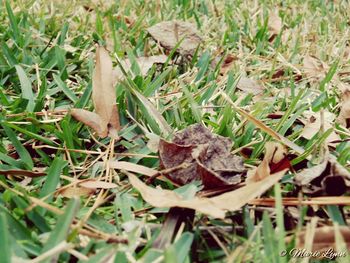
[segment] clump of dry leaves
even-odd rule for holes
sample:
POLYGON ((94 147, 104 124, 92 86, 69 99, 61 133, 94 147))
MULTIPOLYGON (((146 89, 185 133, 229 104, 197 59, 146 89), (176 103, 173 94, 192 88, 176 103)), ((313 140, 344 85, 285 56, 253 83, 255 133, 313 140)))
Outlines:
POLYGON ((212 134, 210 131, 201 124, 194 124, 179 132, 174 135, 174 139, 170 142, 160 139, 159 151, 161 166, 166 169, 177 167, 186 167, 167 174, 168 178, 177 184, 182 185, 197 180, 202 180, 204 187, 209 188, 219 187, 225 185, 236 184, 241 182, 243 172, 245 171, 242 158, 229 153, 232 147, 232 141, 228 138, 212 134))

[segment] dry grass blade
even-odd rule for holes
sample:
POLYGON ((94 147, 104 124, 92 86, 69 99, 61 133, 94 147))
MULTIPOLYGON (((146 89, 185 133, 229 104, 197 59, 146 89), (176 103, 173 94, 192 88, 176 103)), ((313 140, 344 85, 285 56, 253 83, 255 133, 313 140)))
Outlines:
MULTIPOLYGON (((326 197, 317 197, 306 199, 300 199, 295 197, 287 198, 282 198, 282 204, 285 206, 311 205, 350 205, 350 197, 346 196, 328 196, 326 197)), ((273 198, 262 198, 260 199, 256 199, 249 202, 249 204, 253 205, 270 206, 275 206, 275 199, 273 198)))
POLYGON ((220 93, 227 102, 240 114, 246 118, 262 130, 274 138, 292 149, 297 153, 302 154, 305 150, 288 139, 283 136, 279 134, 251 115, 238 107, 234 103, 228 96, 228 95, 221 91, 220 93))

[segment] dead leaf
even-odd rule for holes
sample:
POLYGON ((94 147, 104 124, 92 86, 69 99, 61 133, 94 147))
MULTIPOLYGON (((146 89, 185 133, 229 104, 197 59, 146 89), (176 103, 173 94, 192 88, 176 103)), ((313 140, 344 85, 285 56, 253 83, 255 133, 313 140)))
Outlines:
POLYGON ((191 199, 184 199, 173 191, 154 188, 148 186, 138 179, 135 175, 128 173, 129 181, 141 194, 144 200, 155 207, 178 207, 189 208, 216 218, 225 218, 225 211, 235 211, 262 194, 279 181, 287 170, 283 170, 262 180, 240 188, 237 190, 231 191, 215 197, 209 198, 203 198, 195 197, 191 199))
MULTIPOLYGON (((305 113, 303 114, 307 116, 307 121, 304 121, 304 128, 301 134, 302 137, 309 140, 315 136, 320 130, 321 126, 321 114, 320 112, 316 113, 312 112, 303 112, 305 113)), ((333 124, 332 124, 335 118, 334 114, 327 111, 324 111, 324 129, 325 131, 331 128, 333 128, 333 124)), ((327 138, 325 141, 328 146, 331 142, 341 140, 341 139, 338 134, 337 134, 333 131, 327 138)))
MULTIPOLYGON (((336 234, 334 226, 324 226, 315 228, 314 237, 312 241, 312 246, 311 251, 320 251, 320 255, 322 252, 333 248, 334 251, 337 251, 336 246, 336 234)), ((345 226, 338 226, 339 231, 345 242, 347 247, 350 248, 350 231, 349 227, 345 226)), ((297 248, 303 249, 305 245, 306 233, 306 229, 297 234, 296 239, 297 248)))
POLYGON ((324 78, 329 68, 327 65, 320 60, 314 57, 307 55, 304 57, 303 64, 303 68, 304 72, 307 77, 316 79, 320 79, 324 78))
MULTIPOLYGON (((164 64, 168 58, 166 55, 155 55, 157 56, 144 57, 140 57, 136 58, 136 62, 138 65, 140 69, 141 76, 146 76, 148 72, 152 67, 155 64, 164 64)), ((125 77, 121 69, 119 64, 116 69, 113 70, 113 83, 115 83, 124 79, 125 77)), ((131 71, 132 65, 131 61, 129 59, 125 59, 120 62, 122 67, 125 71, 130 73, 133 74, 131 71)), ((136 76, 131 75, 134 77, 136 76)))
POLYGON ((335 160, 328 155, 321 163, 310 168, 305 169, 299 173, 296 174, 294 179, 296 184, 302 187, 303 192, 312 196, 328 195, 329 196, 338 196, 342 195, 349 189, 350 185, 350 173, 342 166, 335 160))
POLYGON ((216 218, 225 218, 225 212, 213 204, 208 199, 195 197, 194 198, 185 200, 179 195, 173 191, 154 188, 148 186, 138 179, 135 175, 128 173, 129 180, 133 187, 137 189, 141 194, 144 200, 153 206, 158 207, 180 207, 193 209, 216 218))
POLYGON ((248 171, 247 176, 247 181, 246 179, 247 184, 254 182, 258 182, 274 173, 275 173, 290 167, 290 163, 287 157, 287 151, 285 147, 279 143, 275 142, 267 142, 265 145, 265 155, 263 160, 257 168, 248 171))
POLYGON ((102 181, 90 179, 89 180, 85 180, 79 183, 78 185, 85 188, 92 189, 98 189, 96 188, 103 189, 112 189, 117 187, 118 185, 114 183, 102 181))
POLYGON ((201 180, 205 188, 213 188, 231 184, 240 183, 242 174, 245 170, 243 164, 243 159, 230 153, 232 145, 232 141, 228 138, 212 134, 207 128, 200 124, 196 124, 190 126, 174 135, 173 141, 169 142, 161 139, 159 145, 159 152, 161 167, 168 169, 177 167, 186 164, 186 168, 181 168, 166 175, 169 179, 178 184, 183 185, 195 180, 201 180))
POLYGON ((174 49, 177 44, 182 40, 180 45, 177 50, 181 55, 192 56, 201 42, 202 40, 197 31, 196 26, 190 23, 182 21, 163 21, 147 29, 150 35, 162 46, 168 50, 174 49))
POLYGON ((96 50, 96 62, 93 77, 93 83, 92 98, 96 114, 82 109, 72 109, 71 113, 73 117, 94 129, 100 137, 106 137, 107 135, 111 137, 117 137, 116 133, 120 128, 118 109, 116 103, 116 95, 112 80, 112 61, 106 49, 99 45, 96 50))
POLYGON ((0 170, 0 175, 9 175, 20 176, 24 176, 33 178, 36 177, 46 176, 46 172, 32 171, 17 169, 10 169, 8 170, 0 170))
MULTIPOLYGON (((222 76, 226 75, 229 70, 231 70, 232 66, 234 65, 234 61, 238 60, 239 59, 235 56, 231 54, 228 54, 224 59, 221 65, 220 70, 220 75, 222 76)), ((219 54, 218 53, 216 57, 214 53, 214 57, 215 56, 211 63, 211 67, 214 69, 216 68, 218 64, 222 59, 223 58, 222 55, 219 54)))
POLYGON ((94 193, 96 189, 87 188, 83 187, 73 186, 72 187, 68 187, 63 189, 59 191, 58 190, 58 195, 59 194, 67 198, 77 197, 82 196, 88 196, 94 193))
POLYGON ((278 35, 280 32, 283 26, 282 20, 279 16, 279 15, 274 12, 272 12, 269 14, 268 25, 268 29, 272 37, 273 36, 278 35))
POLYGON ((237 88, 241 90, 246 93, 250 93, 254 95, 257 95, 263 93, 264 89, 265 88, 261 85, 260 85, 258 81, 246 77, 241 77, 239 80, 238 84, 237 82, 237 88))
POLYGON ((337 122, 343 126, 347 128, 350 128, 350 90, 347 90, 343 92, 342 97, 342 101, 340 105, 340 110, 339 115, 337 119, 337 122))

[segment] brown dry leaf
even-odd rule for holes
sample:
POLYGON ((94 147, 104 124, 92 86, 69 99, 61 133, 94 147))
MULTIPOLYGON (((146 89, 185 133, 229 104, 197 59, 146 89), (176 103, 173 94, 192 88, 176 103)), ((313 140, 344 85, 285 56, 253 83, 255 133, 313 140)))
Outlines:
MULTIPOLYGON (((306 112, 303 114, 308 117, 306 122, 304 122, 305 125, 303 130, 301 134, 302 137, 309 140, 319 132, 321 127, 321 113, 306 112)), ((325 111, 324 112, 324 129, 325 131, 333 127, 333 122, 335 118, 335 114, 325 111)), ((333 131, 327 138, 325 141, 327 145, 334 141, 341 140, 341 139, 338 134, 333 131)))
POLYGON ((337 122, 347 128, 350 128, 350 90, 346 90, 345 92, 344 90, 342 97, 342 101, 340 105, 340 111, 339 115, 337 119, 337 122))
POLYGON ((201 42, 202 40, 197 31, 196 26, 190 23, 182 21, 163 21, 147 29, 150 35, 162 46, 168 50, 173 50, 180 40, 183 40, 177 50, 181 55, 192 56, 201 42))
POLYGON ((239 81, 237 84, 237 88, 241 90, 246 93, 250 93, 254 95, 257 95, 263 93, 264 89, 264 87, 257 81, 249 78, 243 77, 242 76, 239 80, 239 81))
POLYGON ((0 175, 7 175, 22 176, 31 177, 31 178, 44 176, 48 175, 44 172, 34 171, 23 170, 19 169, 11 169, 9 170, 0 170, 0 175))
MULTIPOLYGON (((157 56, 144 57, 140 57, 136 58, 136 61, 141 71, 142 72, 140 72, 142 76, 146 76, 148 72, 152 67, 155 64, 164 64, 168 58, 166 55, 155 55, 157 56)), ((113 70, 113 83, 123 80, 125 77, 121 69, 119 64, 117 68, 113 70)), ((130 72, 132 67, 132 63, 129 59, 125 59, 120 62, 123 68, 126 72, 130 72)))
POLYGON ((228 211, 234 211, 239 209, 246 204, 252 201, 257 197, 263 194, 270 188, 278 182, 283 176, 286 173, 287 169, 285 169, 269 176, 265 178, 260 181, 251 183, 234 191, 228 192, 218 196, 209 199, 218 207, 228 211))
POLYGON ((91 179, 90 179, 79 183, 78 185, 85 188, 92 189, 98 189, 96 188, 103 189, 109 189, 116 188, 117 186, 117 184, 109 182, 100 181, 91 179))
POLYGON ((304 58, 303 63, 303 69, 306 76, 310 78, 322 79, 325 75, 327 72, 329 68, 326 64, 321 61, 320 60, 308 55, 307 54, 304 58))
POLYGON ((274 12, 271 12, 269 15, 268 25, 268 29, 271 35, 278 35, 280 32, 283 26, 282 20, 279 16, 279 15, 274 12))
POLYGON ((92 97, 96 113, 92 113, 81 109, 72 109, 71 113, 73 117, 94 129, 100 137, 107 137, 105 136, 117 137, 116 133, 120 128, 119 117, 116 102, 116 95, 112 80, 112 61, 106 49, 99 45, 96 49, 96 62, 93 77, 93 84, 92 97))
POLYGON ((230 152, 232 145, 232 141, 228 138, 212 134, 207 128, 200 124, 194 124, 175 134, 172 143, 161 139, 159 145, 159 152, 161 167, 168 169, 182 167, 166 175, 168 178, 179 185, 183 185, 195 180, 201 179, 205 188, 213 188, 225 185, 236 184, 240 182, 242 173, 245 171, 242 158, 232 155, 230 152))
POLYGON ((211 198, 205 198, 193 197, 195 198, 185 200, 173 191, 154 188, 148 186, 138 179, 135 175, 128 173, 129 181, 141 194, 144 200, 155 207, 178 207, 189 208, 216 218, 225 218, 225 211, 233 211, 237 210, 258 196, 260 196, 280 180, 287 170, 283 170, 268 177, 260 181, 245 186, 233 191, 211 198))
POLYGON ((331 196, 338 196, 342 195, 349 189, 350 185, 350 175, 349 171, 338 163, 338 162, 329 156, 327 156, 321 163, 310 168, 305 169, 299 173, 297 173, 294 179, 296 184, 302 187, 303 192, 312 196, 326 195, 331 196))
MULTIPOLYGON (((329 248, 333 248, 334 251, 337 251, 336 246, 336 236, 335 227, 333 226, 321 226, 323 227, 318 227, 315 229, 313 241, 311 251, 320 251, 321 255, 323 250, 324 251, 331 249, 329 248)), ((345 242, 347 247, 350 248, 350 231, 349 227, 345 226, 338 226, 339 231, 345 242)), ((306 236, 306 231, 304 230, 297 234, 296 239, 297 248, 301 248, 300 249, 304 248, 305 244, 306 236)))
POLYGON ((248 171, 247 176, 247 181, 246 179, 247 184, 260 181, 265 178, 272 175, 270 173, 278 172, 287 168, 290 166, 289 162, 285 161, 287 153, 287 151, 285 147, 279 143, 275 142, 267 142, 265 145, 265 155, 263 160, 258 167, 248 171), (286 163, 288 165, 283 165, 286 163))

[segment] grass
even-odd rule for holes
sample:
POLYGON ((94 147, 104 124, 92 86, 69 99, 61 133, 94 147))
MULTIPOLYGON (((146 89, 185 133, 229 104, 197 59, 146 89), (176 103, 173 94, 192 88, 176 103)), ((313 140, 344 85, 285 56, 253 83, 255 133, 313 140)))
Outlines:
MULTIPOLYGON (((247 167, 257 166, 262 158, 265 143, 273 139, 252 123, 245 120, 218 92, 223 91, 233 102, 272 129, 305 149, 305 153, 294 158, 293 165, 308 159, 316 164, 322 156, 324 143, 331 131, 320 132, 308 141, 300 136, 303 126, 296 121, 307 111, 328 111, 338 115, 341 96, 338 88, 339 82, 349 82, 349 32, 347 11, 350 7, 347 1, 154 1, 65 1, 61 2, 31 1, 2 1, 0 7, 0 170, 31 170, 35 167, 48 173, 46 177, 28 178, 0 174, 0 241, 0 253, 4 262, 20 262, 31 259, 44 262, 56 259, 60 262, 101 262, 107 259, 116 262, 219 262, 287 262, 291 256, 279 257, 281 250, 293 248, 295 240, 285 241, 286 236, 293 236, 297 228, 286 228, 286 208, 282 206, 282 198, 294 191, 291 172, 270 191, 276 198, 276 208, 246 206, 239 211, 228 213, 225 220, 216 220, 197 213, 192 228, 179 228, 171 244, 161 251, 152 247, 169 210, 150 207, 128 183, 127 177, 120 171, 105 169, 106 160, 115 158, 157 169, 159 163, 157 155, 147 145, 151 134, 166 136, 169 125, 171 133, 198 122, 203 123, 215 133, 231 138, 234 143, 233 150, 249 146, 252 152, 245 162, 247 167), (91 98, 95 43, 106 45, 116 65, 120 59, 159 54, 164 51, 148 36, 146 29, 160 21, 173 19, 190 21, 197 26, 203 39, 203 43, 192 58, 175 65, 171 63, 152 68, 147 76, 140 76, 134 68, 135 78, 129 77, 116 85, 117 99, 122 127, 119 141, 97 138, 89 128, 73 119, 68 112, 71 107, 93 109, 91 98), (97 190, 94 194, 77 199, 64 197, 58 193, 78 178, 112 178, 117 188, 97 190), (302 73, 303 58, 308 54, 315 56, 329 66, 324 77, 316 81, 305 75, 299 81, 295 78, 302 73), (240 77, 246 75, 252 79, 260 80, 264 88, 264 95, 256 96, 239 91, 237 84, 240 77), (222 54, 233 54, 237 59, 224 78, 219 75, 220 66, 212 67, 212 61, 222 54), (280 33, 271 41, 267 22, 274 10, 282 18, 283 27, 280 33), (283 112, 281 119, 271 119, 268 114, 283 112)), ((337 124, 335 128, 343 141, 330 150, 340 163, 348 168, 350 159, 349 130, 337 124)), ((341 225, 348 223, 348 207, 329 206, 325 207, 330 217, 323 220, 341 225)), ((300 207, 296 224, 301 228, 310 222, 305 207, 300 207)), ((170 182, 156 182, 165 188, 176 189, 170 182)), ((176 52, 171 53, 173 60, 182 60, 176 52)))

